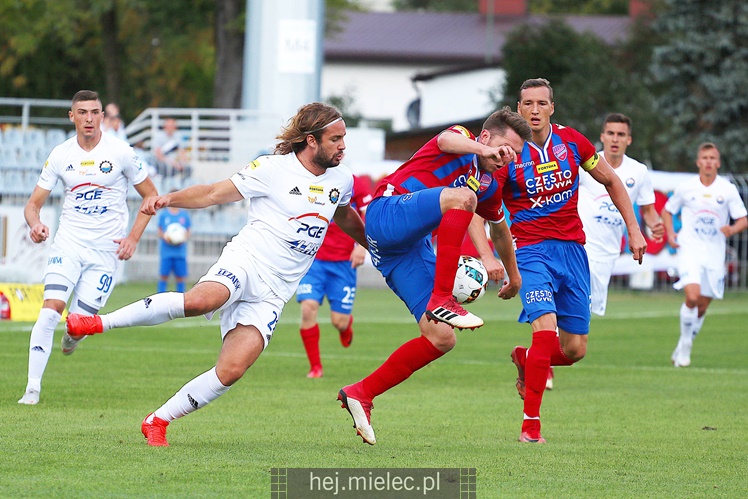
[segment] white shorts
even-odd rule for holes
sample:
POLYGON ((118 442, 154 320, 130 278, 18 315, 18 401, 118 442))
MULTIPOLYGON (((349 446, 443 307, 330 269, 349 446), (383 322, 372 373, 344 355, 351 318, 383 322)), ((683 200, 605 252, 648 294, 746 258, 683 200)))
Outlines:
POLYGON ((606 311, 609 284, 615 261, 608 262, 590 261, 589 260, 590 274, 590 311, 595 314, 600 316, 604 316, 606 311))
POLYGON ((98 250, 55 240, 52 245, 50 251, 44 279, 45 284, 44 299, 57 299, 67 302, 73 290, 81 308, 92 314, 96 314, 105 305, 115 286, 117 269, 119 261, 115 252, 98 250), (68 289, 67 280, 74 285, 74 289, 68 289), (65 277, 61 280, 58 276, 65 277))
POLYGON ((710 268, 703 265, 703 255, 698 255, 686 252, 680 252, 678 269, 680 279, 672 286, 677 290, 681 290, 687 285, 692 284, 696 284, 700 285, 700 295, 716 299, 722 299, 724 294, 724 279, 725 275, 724 266, 722 266, 718 269, 710 268))
MULTIPOLYGON (((230 292, 230 298, 219 308, 222 338, 238 325, 253 326, 257 328, 263 336, 265 348, 268 345, 286 302, 277 295, 260 277, 244 253, 240 256, 226 247, 218 260, 198 282, 210 281, 224 284, 230 292)), ((212 317, 213 313, 205 314, 209 321, 212 317)))

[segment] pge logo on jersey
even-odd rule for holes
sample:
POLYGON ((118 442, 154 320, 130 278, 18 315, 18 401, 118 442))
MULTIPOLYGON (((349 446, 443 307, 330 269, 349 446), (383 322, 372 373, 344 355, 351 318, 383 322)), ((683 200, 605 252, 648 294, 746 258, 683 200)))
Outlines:
POLYGON ((318 213, 309 213, 298 217, 294 217, 288 220, 290 221, 294 220, 299 224, 295 233, 302 233, 307 234, 310 238, 317 239, 321 238, 330 222, 324 217, 318 213), (311 218, 324 221, 324 225, 320 226, 307 223, 301 220, 303 218, 311 218))

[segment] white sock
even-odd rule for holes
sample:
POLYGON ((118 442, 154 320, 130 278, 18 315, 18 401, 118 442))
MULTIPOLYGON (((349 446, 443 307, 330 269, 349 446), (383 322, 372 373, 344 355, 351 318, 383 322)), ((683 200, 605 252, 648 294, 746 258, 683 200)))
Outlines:
POLYGON ((693 326, 692 331, 692 338, 696 337, 700 331, 703 325, 705 317, 705 313, 703 316, 697 318, 693 326))
POLYGON ((54 331, 62 316, 53 309, 46 308, 42 308, 39 313, 38 318, 33 327, 30 338, 27 391, 32 390, 40 391, 41 387, 41 380, 51 354, 54 337, 54 331))
POLYGON ((155 325, 163 323, 173 319, 185 317, 184 306, 184 293, 168 292, 150 296, 107 314, 101 316, 104 331, 114 328, 155 325))
POLYGON ((698 318, 698 307, 689 308, 685 303, 683 303, 680 310, 680 341, 689 344, 693 341, 693 334, 692 332, 698 318))
POLYGON ((196 377, 185 385, 171 398, 163 405, 154 412, 155 416, 168 422, 186 415, 199 409, 216 399, 228 391, 231 386, 226 386, 221 383, 214 368, 196 377))

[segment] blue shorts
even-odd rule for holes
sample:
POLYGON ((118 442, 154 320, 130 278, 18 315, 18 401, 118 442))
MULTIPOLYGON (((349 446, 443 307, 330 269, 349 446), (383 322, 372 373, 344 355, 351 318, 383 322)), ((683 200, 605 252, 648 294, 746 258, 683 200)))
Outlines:
POLYGON ((518 267, 522 278, 522 286, 519 293, 524 307, 517 321, 530 323, 547 313, 556 313, 558 327, 572 334, 586 335, 589 331, 590 319, 590 274, 587 257, 583 245, 574 242, 554 240, 551 240, 520 248, 516 251, 518 267))
POLYGON ((370 255, 375 266, 383 275, 388 285, 405 304, 418 323, 424 313, 433 289, 435 274, 436 258, 431 240, 431 233, 439 224, 442 218, 440 203, 440 195, 443 187, 438 187, 398 196, 376 198, 367 206, 366 223, 366 232, 370 255))
POLYGON ((315 260, 307 274, 301 279, 296 294, 297 303, 306 300, 314 300, 321 305, 326 295, 332 311, 343 314, 351 315, 356 291, 356 270, 352 268, 350 261, 329 261, 315 260))
POLYGON ((173 272, 176 277, 183 278, 187 278, 188 272, 187 259, 182 257, 162 257, 160 260, 160 276, 169 276, 173 272))

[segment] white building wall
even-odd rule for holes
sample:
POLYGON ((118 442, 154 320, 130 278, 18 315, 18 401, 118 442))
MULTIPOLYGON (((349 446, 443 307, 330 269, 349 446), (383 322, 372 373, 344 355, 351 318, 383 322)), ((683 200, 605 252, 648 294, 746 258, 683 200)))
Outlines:
POLYGON ((491 90, 499 96, 498 89, 503 88, 505 80, 505 70, 491 68, 440 76, 436 78, 418 83, 421 90, 421 103, 420 126, 425 127, 437 126, 486 117, 497 108, 491 98, 491 90))
POLYGON ((392 120, 392 131, 402 131, 410 129, 406 114, 408 105, 419 96, 410 80, 415 74, 432 72, 438 70, 438 66, 413 64, 405 65, 395 65, 389 64, 326 62, 322 69, 321 98, 325 100, 332 96, 349 95, 353 97, 355 110, 359 112, 367 119, 380 120, 392 120))
POLYGON ((490 97, 490 92, 502 88, 505 80, 505 71, 495 68, 488 68, 439 76, 430 80, 417 82, 418 90, 412 80, 415 75, 436 72, 444 68, 439 66, 328 62, 322 68, 321 98, 325 100, 332 96, 349 96, 353 98, 353 110, 362 114, 366 120, 391 120, 394 133, 411 129, 407 116, 408 105, 421 96, 420 127, 436 126, 485 117, 495 109, 490 97))

